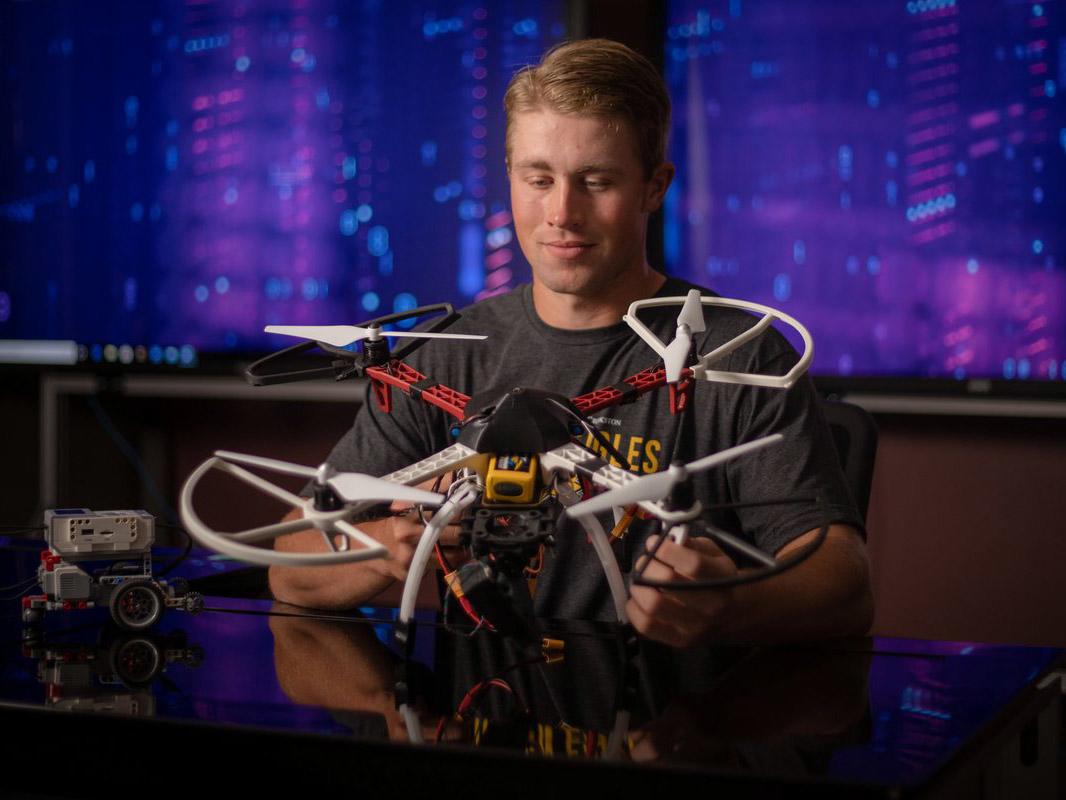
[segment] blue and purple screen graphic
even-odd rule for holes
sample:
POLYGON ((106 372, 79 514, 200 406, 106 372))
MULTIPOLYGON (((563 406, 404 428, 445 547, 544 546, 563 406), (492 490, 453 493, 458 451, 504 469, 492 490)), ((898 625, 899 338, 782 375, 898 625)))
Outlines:
POLYGON ((511 74, 564 37, 564 3, 524 0, 403 2, 319 0, 206 0, 88 3, 71 0, 42 0, 2 4, 0 27, 0 340, 69 340, 80 345, 82 360, 192 365, 203 352, 265 350, 292 343, 261 333, 266 324, 350 323, 432 302, 463 304, 512 286, 526 275, 511 224, 504 160, 502 95, 511 74))
POLYGON ((822 375, 1066 380, 1066 24, 1066 8, 1057 0, 679 0, 669 3, 665 66, 675 109, 672 156, 679 168, 678 182, 668 199, 665 241, 669 270, 731 296, 777 305, 810 326, 816 342, 815 372, 822 375))

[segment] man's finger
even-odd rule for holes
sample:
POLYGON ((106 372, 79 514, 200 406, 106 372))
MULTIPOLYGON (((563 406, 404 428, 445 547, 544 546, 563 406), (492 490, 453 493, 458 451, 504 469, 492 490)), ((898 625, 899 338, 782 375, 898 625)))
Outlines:
MULTIPOLYGON (((646 546, 649 553, 655 552, 655 560, 667 566, 681 577, 693 580, 704 580, 733 575, 736 571, 736 565, 713 541, 700 537, 693 537, 683 545, 679 545, 668 539, 656 549, 655 545, 659 537, 649 537, 646 546)), ((652 577, 645 572, 645 577, 652 577)))
MULTIPOLYGON (((700 609, 692 606, 691 599, 679 593, 665 591, 652 587, 633 585, 630 592, 631 601, 650 617, 666 620, 675 628, 683 628, 700 623, 702 616, 700 609)), ((669 567, 659 562, 652 562, 642 574, 646 579, 658 581, 668 581, 683 580, 680 576, 669 567)))
POLYGON ((688 643, 688 637, 678 628, 662 617, 649 614, 631 598, 626 607, 626 612, 630 622, 636 631, 645 637, 677 647, 683 646, 688 643))

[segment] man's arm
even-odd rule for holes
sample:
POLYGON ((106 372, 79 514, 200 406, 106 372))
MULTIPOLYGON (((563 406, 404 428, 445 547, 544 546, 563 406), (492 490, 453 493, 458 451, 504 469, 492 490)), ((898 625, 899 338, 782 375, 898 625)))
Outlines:
MULTIPOLYGON (((424 529, 420 518, 410 503, 396 501, 390 507, 391 515, 378 520, 359 523, 360 530, 385 545, 389 552, 388 558, 330 566, 296 567, 271 566, 269 573, 270 587, 276 599, 296 605, 318 608, 349 608, 361 605, 399 606, 403 588, 414 553, 424 529)), ((326 544, 320 531, 309 529, 275 539, 275 550, 294 552, 325 552, 326 544)), ((450 562, 457 566, 464 558, 457 548, 460 527, 453 523, 442 530, 439 542, 450 562)), ((416 602, 419 607, 437 607, 438 603, 432 569, 426 569, 416 602)), ((452 482, 449 475, 441 479, 424 481, 418 488, 434 491, 443 490, 452 482)), ((299 519, 300 511, 294 509, 284 520, 299 519)))
MULTIPOLYGON (((398 605, 409 566, 423 528, 412 513, 360 524, 360 529, 387 546, 390 558, 330 566, 270 567, 269 574, 270 587, 276 599, 297 605, 318 608, 350 608, 365 604, 398 605)), ((320 532, 310 529, 277 538, 274 549, 292 552, 324 552, 327 546, 320 532)), ((436 606, 436 596, 432 580, 432 571, 428 571, 419 590, 418 606, 436 606)), ((285 519, 298 519, 301 513, 295 509, 285 519)))
MULTIPOLYGON (((628 616, 638 633, 674 646, 686 646, 703 641, 736 641, 772 643, 864 634, 874 618, 866 549, 858 533, 848 525, 832 525, 822 546, 803 563, 777 576, 749 585, 703 591, 672 591, 634 585, 627 607, 628 616)), ((710 579, 736 573, 736 565, 708 538, 691 538, 682 546, 665 541, 644 576, 656 580, 710 579)), ((776 554, 777 560, 786 559, 814 539, 819 531, 811 530, 789 543, 776 554)))

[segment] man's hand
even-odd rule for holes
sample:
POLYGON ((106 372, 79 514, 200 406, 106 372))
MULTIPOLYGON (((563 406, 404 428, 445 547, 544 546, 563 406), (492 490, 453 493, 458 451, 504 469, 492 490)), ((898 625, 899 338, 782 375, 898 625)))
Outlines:
MULTIPOLYGON (((341 608, 357 606, 372 601, 389 605, 398 604, 403 583, 406 579, 416 547, 424 529, 417 512, 409 503, 394 502, 390 508, 394 515, 359 525, 360 529, 385 545, 389 552, 389 558, 331 566, 299 567, 270 567, 270 583, 274 596, 279 600, 305 606, 321 608, 341 608)), ((275 539, 275 549, 296 552, 319 552, 327 549, 319 531, 307 530, 275 539)), ((457 546, 459 530, 457 525, 449 525, 441 534, 440 542, 449 554, 449 558, 456 566, 461 554, 457 546)), ((435 605, 436 594, 429 582, 424 581, 418 605, 435 605)), ((299 511, 293 511, 285 519, 299 518, 299 511)), ((419 488, 431 489, 434 481, 428 481, 419 488)))
MULTIPOLYGON (((832 524, 822 545, 803 562, 766 580, 728 588, 694 591, 673 591, 633 585, 626 609, 633 627, 644 636, 675 646, 687 646, 702 640, 777 643, 865 634, 873 620, 873 600, 870 589, 868 560, 862 538, 851 526, 832 524)), ((665 541, 644 576, 656 580, 692 580, 724 577, 737 573, 737 566, 707 538, 691 538, 682 546, 665 541)), ((775 554, 777 561, 788 560, 816 539, 821 531, 813 529, 792 540, 775 554)), ((654 550, 655 537, 649 537, 648 551, 654 550)))
MULTIPOLYGON (((389 520, 387 529, 392 543, 389 547, 392 559, 380 563, 385 572, 394 579, 401 582, 405 581, 416 549, 425 528, 416 508, 407 502, 394 501, 389 509, 394 515, 389 520)), ((463 552, 458 545, 460 526, 456 523, 451 523, 442 530, 438 542, 452 566, 457 567, 464 559, 463 552)), ((451 483, 450 474, 435 490, 444 492, 451 483)), ((431 480, 420 484, 419 488, 434 490, 435 482, 431 480)), ((432 518, 432 513, 427 511, 425 515, 427 522, 432 518)))
MULTIPOLYGON (((626 608, 630 621, 638 632, 649 638, 677 647, 686 647, 708 638, 716 628, 723 616, 729 614, 733 601, 733 590, 728 588, 694 591, 670 591, 647 586, 633 585, 626 608)), ((656 554, 642 574, 646 579, 660 581, 707 580, 731 576, 737 573, 737 565, 710 540, 705 538, 689 538, 683 546, 668 539, 656 549, 659 537, 651 536, 646 543, 647 552, 656 554)), ((638 575, 649 557, 645 555, 637 560, 636 569, 638 575)))

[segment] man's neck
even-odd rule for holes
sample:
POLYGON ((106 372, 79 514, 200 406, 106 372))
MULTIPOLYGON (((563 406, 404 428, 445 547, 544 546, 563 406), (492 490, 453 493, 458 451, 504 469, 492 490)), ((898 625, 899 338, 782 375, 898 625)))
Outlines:
POLYGON ((586 296, 553 292, 535 279, 533 283, 533 303, 538 316, 547 325, 563 329, 579 330, 606 327, 620 322, 632 302, 653 296, 665 282, 666 277, 646 265, 636 279, 621 281, 594 296, 586 296))

